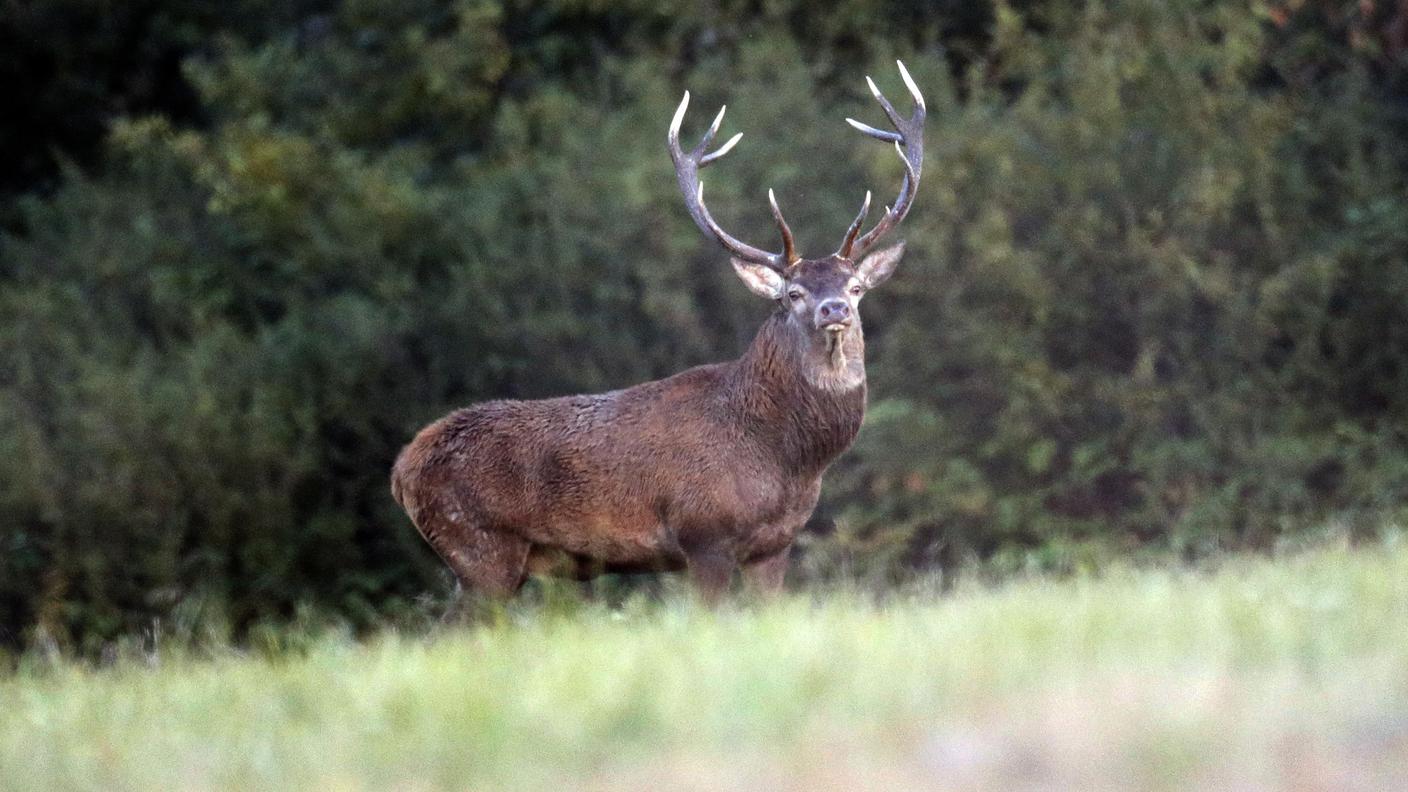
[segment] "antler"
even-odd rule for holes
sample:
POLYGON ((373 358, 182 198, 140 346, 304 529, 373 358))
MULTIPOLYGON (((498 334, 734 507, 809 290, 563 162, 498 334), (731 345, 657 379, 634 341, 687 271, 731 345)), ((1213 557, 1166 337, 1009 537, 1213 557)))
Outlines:
POLYGON ((727 106, 722 107, 710 127, 696 147, 688 153, 682 151, 679 141, 679 129, 690 100, 690 93, 686 91, 670 125, 667 139, 670 152, 677 174, 677 179, 691 217, 702 231, 716 239, 723 247, 738 258, 767 266, 779 272, 798 260, 791 232, 779 209, 772 189, 768 194, 771 211, 780 231, 784 248, 781 253, 773 253, 753 247, 731 236, 715 222, 704 203, 702 183, 699 178, 698 171, 726 155, 742 136, 741 132, 736 134, 716 151, 705 154, 720 126, 727 106))
POLYGON ((897 61, 899 72, 915 102, 914 112, 909 119, 902 119, 868 75, 867 84, 896 131, 891 132, 875 128, 850 118, 846 118, 847 123, 864 134, 894 144, 904 165, 905 173, 899 193, 892 208, 888 206, 885 216, 869 232, 856 239, 869 209, 871 196, 867 193, 860 212, 849 228, 836 255, 844 259, 853 259, 862 257, 887 233, 903 220, 909 210, 919 183, 923 157, 922 139, 926 108, 922 95, 902 62, 897 61))

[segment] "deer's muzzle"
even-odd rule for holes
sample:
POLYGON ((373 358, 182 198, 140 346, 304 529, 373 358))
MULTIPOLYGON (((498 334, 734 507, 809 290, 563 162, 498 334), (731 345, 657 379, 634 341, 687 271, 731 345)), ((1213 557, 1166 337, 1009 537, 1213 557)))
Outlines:
POLYGON ((822 301, 816 308, 814 323, 817 328, 835 331, 843 330, 852 324, 852 308, 846 300, 833 298, 822 301))

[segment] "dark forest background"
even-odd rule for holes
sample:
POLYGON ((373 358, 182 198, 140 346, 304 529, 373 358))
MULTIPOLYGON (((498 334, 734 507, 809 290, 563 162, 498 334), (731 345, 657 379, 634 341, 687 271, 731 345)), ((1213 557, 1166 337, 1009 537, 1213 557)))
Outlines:
POLYGON ((765 189, 774 186, 808 255, 833 249, 866 188, 890 201, 901 175, 893 153, 847 128, 844 115, 880 122, 862 76, 903 98, 893 60, 902 57, 929 98, 925 181, 902 234, 910 245, 897 277, 866 301, 872 407, 858 445, 832 470, 793 577, 892 580, 937 569, 1088 569, 1133 553, 1198 558, 1229 548, 1267 548, 1327 528, 1363 536, 1408 518, 1408 2, 1146 0, 910 3, 877 0, 706 2, 332 0, 3 0, 0 24, 0 643, 23 644, 38 634, 84 646, 173 618, 220 618, 238 629, 312 612, 366 626, 416 607, 417 596, 444 588, 440 566, 387 494, 388 465, 418 426, 455 406, 491 397, 536 397, 619 387, 739 353, 768 308, 738 285, 724 257, 687 219, 664 145, 666 126, 685 87, 696 97, 684 134, 694 138, 718 104, 729 103, 725 132, 747 132, 736 153, 710 173, 710 204, 725 226, 754 243, 773 243, 765 189))

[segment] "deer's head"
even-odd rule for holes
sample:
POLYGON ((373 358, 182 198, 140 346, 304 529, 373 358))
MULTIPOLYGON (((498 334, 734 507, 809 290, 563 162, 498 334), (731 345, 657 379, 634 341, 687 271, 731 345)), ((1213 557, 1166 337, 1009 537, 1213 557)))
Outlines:
POLYGON ((698 227, 730 253, 735 271, 752 292, 779 303, 787 313, 789 323, 812 338, 834 349, 841 337, 859 329, 858 303, 865 293, 891 276, 903 252, 904 242, 875 251, 880 239, 902 221, 910 208, 922 172, 922 134, 926 111, 924 100, 903 64, 897 62, 903 79, 916 106, 910 118, 902 118, 867 76, 867 84, 896 131, 884 131, 848 118, 846 122, 866 135, 894 144, 905 170, 897 199, 871 231, 860 234, 872 200, 869 192, 837 251, 827 257, 812 259, 802 258, 796 251, 793 237, 771 189, 768 194, 771 211, 780 232, 783 250, 774 253, 750 246, 727 233, 715 222, 705 205, 698 171, 726 155, 743 135, 739 132, 714 152, 706 153, 723 121, 723 107, 700 142, 691 152, 682 151, 678 133, 691 96, 686 92, 669 128, 668 144, 687 207, 698 227))

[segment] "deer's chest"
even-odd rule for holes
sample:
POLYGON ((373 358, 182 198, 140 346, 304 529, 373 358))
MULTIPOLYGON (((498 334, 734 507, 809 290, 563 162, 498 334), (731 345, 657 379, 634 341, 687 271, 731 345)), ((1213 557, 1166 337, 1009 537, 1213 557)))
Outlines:
POLYGON ((797 533, 814 511, 820 492, 820 477, 814 480, 802 483, 780 500, 775 517, 761 520, 745 528, 740 539, 740 555, 743 560, 769 556, 786 549, 793 541, 797 533))

